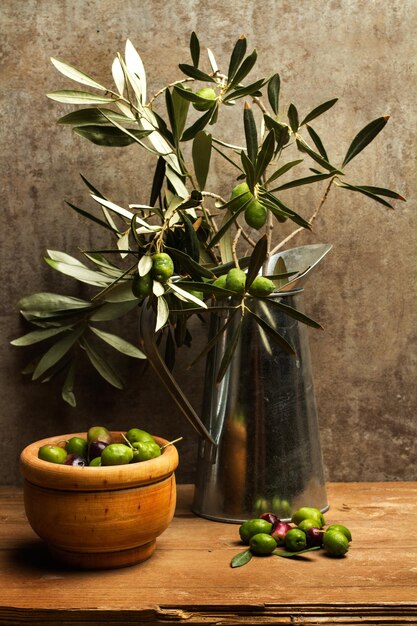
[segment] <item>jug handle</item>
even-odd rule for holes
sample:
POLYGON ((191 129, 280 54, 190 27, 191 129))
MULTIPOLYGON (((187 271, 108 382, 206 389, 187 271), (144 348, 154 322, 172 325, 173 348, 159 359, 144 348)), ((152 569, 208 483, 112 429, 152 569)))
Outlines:
POLYGON ((149 363, 160 380, 185 417, 202 437, 213 445, 217 446, 209 432, 197 414, 167 367, 159 351, 155 341, 155 332, 156 316, 147 298, 141 307, 139 319, 140 339, 141 348, 146 355, 149 363))

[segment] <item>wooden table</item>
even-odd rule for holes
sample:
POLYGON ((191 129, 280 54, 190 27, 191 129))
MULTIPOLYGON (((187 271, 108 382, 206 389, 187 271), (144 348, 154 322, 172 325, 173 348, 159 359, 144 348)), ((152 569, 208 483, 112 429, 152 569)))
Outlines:
POLYGON ((343 523, 352 530, 353 540, 348 555, 340 559, 328 557, 321 551, 293 559, 258 557, 239 569, 230 568, 231 556, 243 549, 238 540, 238 526, 205 520, 190 513, 192 490, 191 486, 179 486, 177 512, 171 526, 158 540, 158 547, 153 557, 145 563, 125 569, 95 572, 75 572, 62 569, 49 559, 43 543, 34 535, 25 518, 21 490, 13 487, 0 487, 0 624, 12 626, 28 623, 39 626, 81 624, 92 626, 137 624, 237 625, 296 624, 417 624, 417 483, 336 483, 327 485, 331 508, 326 515, 327 523, 343 523))

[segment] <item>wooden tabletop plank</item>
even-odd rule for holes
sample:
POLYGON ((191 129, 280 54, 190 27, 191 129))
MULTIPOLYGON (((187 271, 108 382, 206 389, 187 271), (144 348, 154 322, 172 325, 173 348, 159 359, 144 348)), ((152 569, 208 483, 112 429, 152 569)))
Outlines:
POLYGON ((21 490, 11 487, 0 488, 0 624, 76 624, 118 624, 156 624, 169 622, 195 624, 217 623, 222 624, 249 623, 253 624, 286 623, 356 623, 370 616, 375 624, 389 618, 392 623, 417 623, 417 483, 335 483, 327 485, 331 507, 326 516, 326 523, 343 523, 352 530, 353 541, 346 557, 337 560, 320 551, 293 560, 274 557, 254 558, 246 567, 231 569, 231 556, 245 548, 238 540, 238 525, 205 520, 191 513, 192 486, 179 486, 177 511, 172 524, 158 540, 156 551, 151 559, 139 565, 124 569, 94 572, 80 572, 63 569, 50 559, 43 543, 34 535, 25 518, 21 490))

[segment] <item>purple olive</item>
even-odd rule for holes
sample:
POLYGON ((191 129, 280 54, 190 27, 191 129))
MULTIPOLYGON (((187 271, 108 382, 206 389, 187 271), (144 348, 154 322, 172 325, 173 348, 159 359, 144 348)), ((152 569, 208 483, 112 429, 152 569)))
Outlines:
POLYGON ((97 439, 89 442, 88 449, 88 457, 89 461, 97 457, 100 457, 102 452, 109 444, 103 441, 97 439))
POLYGON ((323 534, 325 533, 318 528, 314 527, 309 529, 306 532, 307 539, 307 543, 308 547, 322 546, 323 540, 323 534))
POLYGON ((266 512, 259 516, 260 519, 263 519, 267 521, 273 525, 273 526, 279 522, 280 521, 277 515, 274 514, 269 512, 266 512))
POLYGON ((69 455, 68 455, 64 463, 65 465, 76 466, 83 466, 87 465, 87 463, 86 459, 79 455, 75 454, 71 454, 69 455))
POLYGON ((278 520, 278 522, 274 525, 272 529, 271 534, 277 542, 278 545, 283 545, 286 534, 293 528, 289 523, 278 520))

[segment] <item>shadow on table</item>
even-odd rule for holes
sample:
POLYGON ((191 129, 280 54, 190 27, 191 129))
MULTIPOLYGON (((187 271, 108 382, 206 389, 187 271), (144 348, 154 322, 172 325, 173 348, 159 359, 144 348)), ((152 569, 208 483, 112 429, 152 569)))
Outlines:
POLYGON ((5 552, 6 558, 21 568, 34 573, 41 574, 56 575, 57 577, 65 572, 75 571, 57 562, 50 554, 46 543, 39 539, 34 539, 21 542, 18 546, 5 552))

